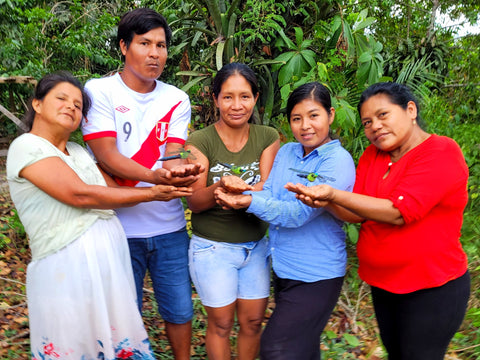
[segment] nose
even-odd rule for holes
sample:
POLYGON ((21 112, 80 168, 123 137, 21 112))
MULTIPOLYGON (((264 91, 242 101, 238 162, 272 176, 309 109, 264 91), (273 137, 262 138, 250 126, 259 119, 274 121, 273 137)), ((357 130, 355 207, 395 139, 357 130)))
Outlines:
POLYGON ((154 58, 158 58, 159 57, 160 49, 154 44, 152 44, 149 48, 149 56, 154 58))
POLYGON ((308 119, 302 119, 301 126, 302 130, 306 130, 310 128, 311 127, 310 125, 310 121, 309 123, 308 119))
POLYGON ((234 97, 232 105, 232 108, 237 109, 241 108, 242 102, 241 104, 241 99, 238 97, 234 97))
POLYGON ((382 128, 383 125, 381 121, 376 119, 372 119, 372 122, 371 127, 372 131, 377 131, 377 130, 382 128))

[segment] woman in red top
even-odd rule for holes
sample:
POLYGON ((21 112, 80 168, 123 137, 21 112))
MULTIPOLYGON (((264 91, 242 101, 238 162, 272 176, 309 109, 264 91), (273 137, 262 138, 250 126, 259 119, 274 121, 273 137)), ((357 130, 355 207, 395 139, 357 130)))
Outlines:
POLYGON ((362 95, 358 108, 365 133, 371 144, 359 160, 356 182, 353 193, 338 190, 326 185, 307 187, 300 185, 287 184, 288 189, 297 193, 297 197, 310 206, 327 208, 339 218, 345 221, 362 223, 357 248, 360 277, 371 285, 373 302, 382 340, 391 360, 430 360, 443 359, 450 341, 461 324, 466 310, 470 289, 470 278, 467 269, 467 258, 459 241, 464 209, 468 199, 467 189, 468 169, 459 146, 450 138, 427 133, 418 126, 418 103, 406 86, 394 83, 381 83, 370 86, 362 95))

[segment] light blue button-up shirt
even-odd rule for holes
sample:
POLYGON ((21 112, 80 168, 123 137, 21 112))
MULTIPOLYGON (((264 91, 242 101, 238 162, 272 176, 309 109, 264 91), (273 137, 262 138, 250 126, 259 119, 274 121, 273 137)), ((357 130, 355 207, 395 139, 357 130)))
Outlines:
POLYGON ((332 140, 316 149, 304 157, 302 144, 296 143, 288 143, 282 146, 275 159, 273 168, 261 192, 247 192, 252 195, 252 201, 247 211, 255 215, 270 224, 269 233, 273 268, 278 277, 283 278, 311 282, 343 276, 345 272, 346 262, 345 235, 342 227, 343 223, 322 208, 312 208, 304 204, 295 198, 295 194, 286 190, 284 186, 287 182, 300 183, 310 186, 326 183, 338 189, 352 191, 355 179, 355 166, 352 158, 348 152, 343 148, 338 140, 332 140), (289 168, 305 171, 309 173, 317 173, 327 178, 318 177, 312 182, 305 178, 299 177, 297 173, 289 168))

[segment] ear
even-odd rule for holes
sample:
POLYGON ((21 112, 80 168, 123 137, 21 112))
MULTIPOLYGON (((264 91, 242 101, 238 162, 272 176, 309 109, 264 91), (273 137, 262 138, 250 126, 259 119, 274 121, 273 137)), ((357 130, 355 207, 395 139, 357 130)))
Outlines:
POLYGON ((329 126, 333 123, 335 116, 335 108, 331 107, 330 110, 330 112, 328 122, 329 126))
POLYGON ((212 94, 212 97, 214 101, 215 106, 218 108, 219 108, 218 101, 216 96, 212 94))
POLYGON ((414 101, 410 101, 407 103, 407 107, 406 109, 407 113, 412 120, 418 119, 417 118, 417 107, 414 101))
POLYGON ((125 56, 128 49, 127 50, 127 46, 123 39, 121 39, 119 43, 121 51, 123 56, 125 56))
POLYGON ((32 107, 36 114, 41 112, 42 105, 42 101, 38 99, 33 99, 32 102, 32 107))
POLYGON ((258 91, 255 97, 255 105, 259 97, 259 94, 258 91))

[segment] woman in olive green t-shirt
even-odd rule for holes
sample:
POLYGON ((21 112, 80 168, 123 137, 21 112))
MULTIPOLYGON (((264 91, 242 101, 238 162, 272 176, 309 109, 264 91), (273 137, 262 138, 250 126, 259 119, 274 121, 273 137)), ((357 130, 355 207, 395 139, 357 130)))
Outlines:
POLYGON ((261 329, 270 289, 270 266, 267 241, 264 236, 268 225, 251 214, 247 214, 244 210, 224 209, 215 202, 214 190, 222 187, 239 192, 261 190, 271 170, 275 156, 279 148, 279 135, 273 128, 250 123, 258 95, 257 80, 252 70, 244 64, 232 63, 223 67, 216 75, 213 85, 213 96, 220 115, 216 123, 193 133, 186 142, 186 147, 208 171, 201 174, 199 180, 192 185, 194 192, 187 200, 192 213, 192 238, 189 251, 190 274, 208 315, 206 346, 208 357, 214 359, 230 359, 230 343, 229 338, 236 312, 240 327, 237 343, 239 358, 254 360, 258 353, 261 329))

